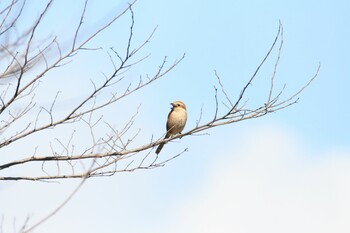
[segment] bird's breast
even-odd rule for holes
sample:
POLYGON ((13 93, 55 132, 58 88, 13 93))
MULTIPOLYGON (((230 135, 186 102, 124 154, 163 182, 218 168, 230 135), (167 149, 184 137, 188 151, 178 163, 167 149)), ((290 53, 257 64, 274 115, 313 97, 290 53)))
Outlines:
POLYGON ((167 125, 167 130, 169 130, 171 135, 179 133, 184 129, 187 119, 187 114, 186 110, 180 109, 176 111, 172 111, 169 115, 167 125))

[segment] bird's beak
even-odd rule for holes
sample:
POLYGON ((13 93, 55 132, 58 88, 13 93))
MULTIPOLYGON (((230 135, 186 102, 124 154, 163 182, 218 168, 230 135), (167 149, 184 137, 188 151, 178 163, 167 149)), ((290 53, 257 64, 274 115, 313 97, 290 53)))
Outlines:
POLYGON ((171 106, 172 104, 172 107, 175 107, 174 103, 170 103, 171 106))

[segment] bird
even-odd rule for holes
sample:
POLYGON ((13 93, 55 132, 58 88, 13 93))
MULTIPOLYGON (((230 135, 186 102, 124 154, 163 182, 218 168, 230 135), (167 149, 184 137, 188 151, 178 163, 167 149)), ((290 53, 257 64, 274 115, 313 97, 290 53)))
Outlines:
MULTIPOLYGON (((181 134, 181 133, 185 126, 187 119, 187 112, 186 105, 181 101, 175 101, 171 103, 172 107, 170 112, 169 112, 167 121, 166 125, 166 129, 167 131, 165 136, 164 139, 166 139, 177 134, 181 134)), ((156 150, 156 154, 158 155, 162 149, 165 143, 165 141, 158 146, 156 150)))

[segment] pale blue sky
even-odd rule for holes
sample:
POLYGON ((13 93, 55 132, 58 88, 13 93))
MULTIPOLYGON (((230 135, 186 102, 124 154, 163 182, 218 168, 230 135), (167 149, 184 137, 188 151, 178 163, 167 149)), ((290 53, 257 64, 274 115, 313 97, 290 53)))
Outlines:
MULTIPOLYGON (((198 118, 201 106, 204 105, 204 119, 210 119, 213 115, 215 106, 213 85, 217 85, 213 70, 217 69, 228 92, 233 98, 237 97, 244 84, 250 77, 273 42, 280 19, 284 28, 284 46, 278 71, 276 85, 281 87, 286 83, 286 95, 296 90, 307 82, 314 74, 320 61, 321 69, 316 80, 301 94, 299 103, 279 112, 261 118, 211 130, 209 136, 183 138, 180 142, 167 145, 161 155, 180 152, 188 146, 189 152, 162 168, 117 175, 113 177, 89 180, 72 201, 55 217, 34 232, 153 232, 205 232, 349 232, 350 158, 349 132, 350 104, 348 65, 350 61, 350 30, 349 1, 184 1, 149 1, 139 0, 134 7, 135 19, 135 43, 142 42, 157 24, 158 30, 142 54, 151 53, 151 57, 130 75, 153 74, 165 55, 170 63, 186 53, 185 59, 163 79, 147 87, 139 93, 116 106, 106 110, 106 119, 112 122, 132 115, 136 107, 141 104, 140 115, 137 122, 142 129, 140 143, 154 135, 160 137, 164 132, 164 126, 170 102, 180 99, 186 103, 189 113, 186 129, 192 128, 198 118)), ((59 84, 66 93, 75 93, 74 97, 68 97, 58 104, 60 110, 81 96, 80 90, 91 88, 90 84, 82 85, 80 80, 87 80, 92 77, 103 79, 102 73, 111 69, 106 52, 109 47, 124 48, 130 18, 126 15, 112 27, 99 36, 89 45, 105 49, 92 54, 84 53, 65 69, 51 73, 58 81, 48 86, 46 94, 51 97, 55 95, 52 91, 59 84)), ((29 214, 36 220, 45 215, 62 201, 75 186, 76 182, 64 181, 60 184, 18 182, 1 184, 0 214, 5 214, 5 228, 12 232, 13 217, 17 217, 18 224, 29 214)), ((43 32, 58 34, 62 43, 69 37, 74 19, 73 10, 80 9, 82 2, 60 1, 53 8, 43 32)), ((114 12, 119 12, 127 1, 92 1, 86 19, 84 31, 87 35, 93 27, 101 24, 114 12)), ((257 81, 249 92, 249 103, 255 104, 268 95, 267 90, 276 55, 276 50, 260 73, 257 81)), ((23 147, 14 147, 6 150, 21 155, 33 145, 23 141, 23 147)), ((44 141, 46 135, 40 135, 32 139, 44 141)))

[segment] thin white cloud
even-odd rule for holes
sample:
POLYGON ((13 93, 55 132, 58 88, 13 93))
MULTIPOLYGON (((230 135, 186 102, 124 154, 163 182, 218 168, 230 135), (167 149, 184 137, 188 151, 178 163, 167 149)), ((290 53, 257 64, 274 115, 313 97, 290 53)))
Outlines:
POLYGON ((251 130, 240 143, 224 152, 231 156, 225 156, 223 160, 213 165, 214 170, 209 175, 200 195, 187 200, 186 203, 181 203, 176 219, 179 220, 171 232, 194 233, 218 232, 253 233, 259 232, 280 233, 295 233, 350 232, 349 220, 350 216, 350 162, 349 153, 341 152, 328 152, 322 155, 315 154, 311 155, 303 152, 303 146, 299 144, 296 139, 285 131, 271 127, 251 130))

